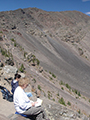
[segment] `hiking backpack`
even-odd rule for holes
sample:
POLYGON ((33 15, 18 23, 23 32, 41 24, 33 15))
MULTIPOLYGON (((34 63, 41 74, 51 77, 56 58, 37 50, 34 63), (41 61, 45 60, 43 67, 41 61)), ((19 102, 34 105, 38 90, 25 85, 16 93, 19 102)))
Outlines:
POLYGON ((0 86, 1 91, 2 93, 3 99, 5 99, 11 102, 13 102, 13 96, 10 92, 9 90, 8 90, 4 87, 0 86))

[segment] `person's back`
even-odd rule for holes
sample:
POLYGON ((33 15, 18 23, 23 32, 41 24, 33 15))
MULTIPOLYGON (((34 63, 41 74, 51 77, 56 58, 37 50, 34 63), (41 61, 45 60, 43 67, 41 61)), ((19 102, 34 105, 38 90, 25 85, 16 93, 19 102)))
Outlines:
POLYGON ((17 82, 14 78, 14 80, 12 80, 11 84, 12 88, 11 92, 14 94, 15 89, 18 87, 18 80, 17 82))
POLYGON ((13 79, 11 83, 11 88, 12 86, 11 92, 14 94, 15 89, 19 86, 18 83, 18 82, 21 77, 21 75, 17 74, 15 74, 15 78, 13 79))

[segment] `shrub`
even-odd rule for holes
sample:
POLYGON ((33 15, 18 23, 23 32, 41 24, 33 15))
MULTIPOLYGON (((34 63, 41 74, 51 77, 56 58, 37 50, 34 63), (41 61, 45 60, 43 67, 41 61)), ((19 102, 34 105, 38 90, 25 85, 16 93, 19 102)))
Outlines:
POLYGON ((34 83, 36 83, 36 79, 33 79, 34 83))
POLYGON ((57 96, 59 96, 59 92, 58 91, 57 96))
POLYGON ((6 57, 9 57, 8 53, 6 52, 8 51, 1 48, 1 54, 6 57))
POLYGON ((65 88, 61 87, 62 90, 65 90, 63 89, 65 88))
POLYGON ((71 106, 71 104, 68 100, 67 104, 70 106, 71 106))
POLYGON ((52 77, 56 78, 56 77, 53 73, 49 72, 51 75, 52 73, 52 77))
POLYGON ((66 106, 65 102, 62 96, 61 99, 58 100, 59 103, 64 105, 65 106, 66 106))
POLYGON ((3 33, 1 30, 0 33, 3 33))
POLYGON ((12 38, 11 41, 14 42, 15 42, 14 38, 12 38))
POLYGON ((26 56, 27 52, 24 52, 24 58, 26 58, 26 56))
POLYGON ((38 88, 41 92, 41 87, 42 86, 38 85, 38 88))
POLYGON ((37 64, 38 66, 40 63, 41 62, 37 59, 36 58, 37 64))
POLYGON ((14 43, 14 47, 18 46, 17 45, 15 41, 14 43))
POLYGON ((50 74, 52 73, 50 72, 49 72, 50 74))
POLYGON ((25 69, 23 64, 20 65, 22 66, 18 69, 22 72, 24 72, 25 69))
POLYGON ((75 88, 75 92, 77 95, 78 92, 75 88))
POLYGON ((57 77, 53 74, 52 73, 52 77, 56 78, 57 77))
POLYGON ((64 85, 64 83, 61 79, 60 84, 60 85, 64 85))
POLYGON ((51 96, 52 98, 52 95, 50 91, 48 91, 48 96, 49 100, 51 96))
POLYGON ((81 96, 80 92, 78 92, 78 96, 81 96))
POLYGON ((52 76, 51 78, 50 76, 50 80, 53 80, 52 76))
POLYGON ((72 91, 76 93, 74 94, 78 94, 76 95, 81 96, 80 91, 79 93, 76 89, 72 91))
POLYGON ((80 108, 78 112, 80 115, 81 113, 80 108))
POLYGON ((53 100, 54 101, 55 101, 54 97, 53 100))
POLYGON ((67 84, 66 85, 66 86, 70 91, 71 87, 67 84))

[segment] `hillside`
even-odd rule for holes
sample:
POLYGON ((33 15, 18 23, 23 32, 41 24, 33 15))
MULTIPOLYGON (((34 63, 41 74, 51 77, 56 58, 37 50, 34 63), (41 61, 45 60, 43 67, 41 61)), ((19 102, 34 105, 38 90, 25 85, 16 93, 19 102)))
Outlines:
MULTIPOLYGON (((88 115, 89 115, 90 103, 88 102, 90 97, 90 86, 89 88, 90 82, 90 73, 89 75, 90 67, 90 47, 89 49, 90 43, 90 17, 80 12, 76 11, 53 12, 49 12, 45 11, 35 8, 29 8, 25 9, 20 9, 13 11, 0 12, 0 48, 6 49, 8 51, 9 55, 13 56, 14 65, 18 67, 18 68, 23 64, 25 68, 25 72, 28 77, 32 78, 37 81, 38 84, 34 84, 34 80, 30 82, 37 88, 38 85, 40 85, 42 90, 42 94, 44 97, 44 91, 46 96, 46 97, 56 102, 62 97, 64 98, 66 103, 69 101, 73 104, 70 106, 73 110, 73 105, 75 106, 75 110, 80 110, 85 112, 82 112, 88 115), (35 65, 34 65, 23 55, 29 55, 27 54, 32 53, 40 62, 39 66, 35 65), (81 96, 81 97, 76 94, 72 92, 74 90, 80 92, 81 96), (43 67, 43 71, 39 70, 43 67), (68 91, 70 87, 71 91, 68 91), (86 96, 86 99, 82 99, 85 98, 86 96)), ((1 55, 0 60, 4 62, 3 58, 1 55)))

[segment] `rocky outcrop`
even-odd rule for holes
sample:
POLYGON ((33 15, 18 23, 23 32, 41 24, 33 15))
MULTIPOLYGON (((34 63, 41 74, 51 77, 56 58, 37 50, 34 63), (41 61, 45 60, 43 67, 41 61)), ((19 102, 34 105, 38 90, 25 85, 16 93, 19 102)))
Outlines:
POLYGON ((14 76, 18 71, 19 70, 15 67, 9 66, 5 65, 7 66, 4 66, 0 72, 1 74, 1 76, 5 77, 3 78, 9 80, 14 78, 14 76))
POLYGON ((9 65, 13 66, 14 65, 14 61, 11 59, 7 57, 7 59, 5 61, 6 64, 9 65))

